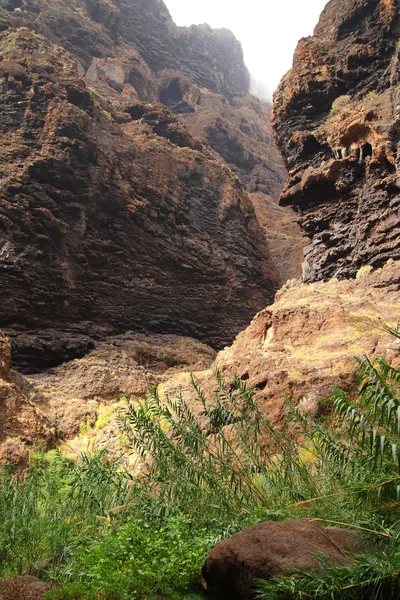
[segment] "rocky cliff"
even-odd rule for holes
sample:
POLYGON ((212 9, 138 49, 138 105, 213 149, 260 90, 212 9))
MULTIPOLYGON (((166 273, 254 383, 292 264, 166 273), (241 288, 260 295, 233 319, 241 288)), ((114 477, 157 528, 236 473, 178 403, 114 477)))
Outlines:
POLYGON ((31 448, 39 441, 50 446, 56 442, 69 455, 106 446, 111 453, 119 454, 124 441, 115 418, 126 405, 127 396, 135 402, 140 400, 150 386, 158 385, 158 394, 176 398, 182 393, 186 401, 202 410, 190 381, 193 373, 209 401, 213 401, 216 386, 215 368, 219 368, 228 386, 237 377, 253 389, 261 408, 275 424, 282 423, 286 417, 285 403, 288 396, 306 413, 316 417, 321 411, 320 398, 328 396, 334 387, 340 387, 351 393, 354 384, 355 356, 383 357, 398 369, 400 365, 399 343, 385 329, 385 323, 394 327, 400 320, 400 263, 393 261, 384 267, 354 280, 319 282, 311 284, 292 283, 280 291, 275 302, 256 315, 249 327, 239 334, 232 346, 226 348, 217 355, 208 347, 188 338, 134 334, 113 337, 96 344, 96 348, 86 356, 40 373, 18 376, 10 370, 10 343, 4 338, 0 338, 0 418, 0 462, 24 463, 31 448))
POLYGON ((57 439, 56 432, 49 420, 41 415, 30 396, 23 391, 23 382, 20 376, 11 370, 11 342, 0 332, 0 464, 18 464, 21 460, 26 461, 28 448, 32 448, 32 444, 40 444, 45 448, 55 444, 57 439))
POLYGON ((247 93, 248 77, 239 43, 225 30, 214 31, 206 26, 179 28, 174 25, 163 2, 156 0, 0 0, 0 91, 3 114, 0 126, 0 169, 2 181, 0 208, 0 326, 12 337, 16 364, 25 369, 44 368, 87 353, 97 339, 131 330, 189 335, 220 348, 248 323, 254 313, 272 300, 280 283, 297 271, 298 259, 288 260, 279 244, 273 256, 268 245, 290 237, 298 257, 301 237, 286 212, 281 214, 278 232, 268 219, 269 206, 277 199, 285 175, 270 132, 268 108, 247 93), (258 194, 253 204, 251 193, 258 194))
POLYGON ((381 267, 388 259, 400 259, 400 154, 399 137, 400 115, 400 8, 397 0, 331 0, 327 5, 313 36, 300 41, 295 54, 293 68, 283 79, 274 99, 274 126, 278 142, 289 171, 289 179, 281 199, 281 205, 294 206, 300 215, 300 223, 305 233, 312 241, 307 250, 303 269, 305 281, 326 280, 334 276, 342 278, 353 277, 361 266, 381 267))
MULTIPOLYGON (((5 433, 0 440, 0 460, 23 460, 36 435, 51 444, 55 433, 77 451, 96 445, 120 448, 115 420, 123 394, 138 399, 150 384, 159 384, 160 393, 193 395, 188 371, 193 371, 210 398, 215 390, 214 351, 188 338, 127 333, 115 336, 118 327, 193 333, 221 344, 257 305, 263 309, 233 343, 218 354, 216 364, 227 381, 237 376, 252 386, 263 409, 276 422, 284 418, 283 405, 286 393, 312 415, 320 410, 318 399, 338 384, 351 392, 356 355, 381 356, 399 366, 399 346, 384 328, 400 321, 400 261, 395 261, 398 242, 396 128, 396 71, 394 36, 399 11, 391 3, 331 1, 324 12, 314 38, 300 42, 293 70, 284 79, 277 94, 274 116, 276 134, 292 174, 280 203, 296 205, 304 229, 310 236, 304 282, 289 282, 266 309, 273 287, 294 267, 293 250, 300 251, 300 236, 288 212, 275 204, 282 180, 265 117, 270 109, 236 88, 240 79, 219 79, 195 82, 186 63, 185 72, 146 60, 121 34, 121 10, 140 3, 86 2, 95 12, 61 13, 44 4, 41 12, 22 14, 3 10, 2 96, 6 98, 8 135, 3 137, 4 231, 2 287, 2 321, 13 335, 20 364, 30 367, 33 358, 42 365, 86 353, 85 357, 43 372, 20 377, 11 372, 9 342, 0 339, 1 366, 0 415, 5 433), (107 56, 99 40, 108 48, 104 26, 121 52, 107 56), (77 26, 87 43, 74 46, 72 35, 77 26), (23 28, 8 30, 14 20, 26 20, 23 28), (343 135, 363 131, 346 146, 343 135), (13 410, 27 417, 13 423, 13 410), (265 241, 276 237, 268 250, 265 241)), ((198 28, 177 30, 161 2, 143 4, 160 25, 159 37, 194 35, 198 28)), ((210 43, 214 35, 208 28, 199 28, 210 43)))

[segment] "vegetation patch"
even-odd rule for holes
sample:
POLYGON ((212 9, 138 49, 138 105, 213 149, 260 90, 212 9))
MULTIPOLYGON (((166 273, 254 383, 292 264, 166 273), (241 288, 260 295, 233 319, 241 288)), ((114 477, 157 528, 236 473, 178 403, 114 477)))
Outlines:
POLYGON ((350 103, 352 99, 350 95, 342 95, 335 99, 330 110, 331 115, 335 114, 339 112, 346 106, 350 103))
MULTIPOLYGON (((202 563, 215 543, 246 527, 267 520, 284 520, 310 516, 324 524, 357 530, 365 539, 362 545, 372 551, 342 566, 321 563, 321 570, 259 584, 259 600, 356 599, 395 600, 400 594, 400 372, 381 359, 375 363, 365 357, 358 360, 357 385, 351 397, 336 389, 324 402, 322 416, 311 418, 287 400, 285 426, 277 430, 264 416, 251 390, 240 380, 228 385, 217 372, 215 395, 207 398, 192 377, 197 409, 188 404, 183 396, 161 400, 156 389, 137 405, 130 405, 118 418, 125 444, 142 462, 135 478, 105 451, 84 455, 74 464, 58 452, 32 454, 29 470, 22 476, 10 467, 2 470, 0 481, 0 577, 31 573, 56 584, 47 594, 48 600, 151 600, 166 596, 170 600, 201 598, 202 593, 198 580, 202 563)), ((392 333, 400 338, 399 328, 390 328, 392 333)))

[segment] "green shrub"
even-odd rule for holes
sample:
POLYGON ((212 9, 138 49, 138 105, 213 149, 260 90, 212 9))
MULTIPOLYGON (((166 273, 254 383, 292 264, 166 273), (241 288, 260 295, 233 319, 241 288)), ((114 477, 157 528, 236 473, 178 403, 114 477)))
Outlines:
MULTIPOLYGON (((127 446, 144 461, 141 473, 134 479, 123 469, 119 460, 109 458, 105 452, 82 456, 78 464, 71 464, 58 452, 34 454, 26 475, 22 478, 5 469, 0 478, 0 575, 4 577, 27 572, 36 573, 41 562, 41 576, 60 585, 48 591, 48 600, 154 600, 165 594, 169 600, 192 600, 200 597, 194 581, 209 550, 219 540, 260 521, 313 517, 327 524, 340 523, 342 527, 355 528, 367 536, 374 551, 345 566, 324 565, 324 570, 260 584, 259 599, 300 600, 315 598, 393 600, 399 597, 400 549, 400 372, 381 360, 373 362, 366 358, 358 360, 358 384, 351 397, 336 389, 325 403, 331 406, 330 418, 313 419, 304 416, 290 401, 286 401, 286 425, 277 431, 263 414, 251 390, 239 379, 228 385, 217 372, 215 392, 208 398, 192 379, 194 397, 189 405, 183 397, 161 400, 155 389, 139 406, 130 405, 119 420, 127 446)), ((400 328, 379 324, 379 328, 400 338, 400 328)))
POLYGON ((337 113, 341 111, 345 106, 349 104, 351 100, 351 96, 349 95, 342 95, 335 99, 330 110, 330 114, 332 115, 337 113))
POLYGON ((322 598, 396 600, 400 594, 400 423, 400 400, 399 393, 400 371, 391 367, 382 359, 374 363, 366 358, 359 361, 358 378, 358 394, 353 401, 342 391, 337 389, 331 396, 337 426, 328 428, 317 422, 313 422, 306 427, 320 457, 319 472, 330 473, 332 483, 331 496, 316 498, 303 504, 312 505, 321 502, 326 507, 326 516, 322 519, 328 524, 332 523, 333 505, 339 503, 345 508, 345 521, 339 524, 368 534, 370 547, 374 549, 372 554, 352 559, 352 564, 343 566, 323 564, 321 572, 303 573, 297 572, 292 576, 276 582, 260 582, 259 600, 301 599, 322 598))
POLYGON ((363 266, 359 268, 356 274, 356 279, 358 280, 363 278, 370 274, 373 270, 373 267, 370 265, 363 265, 363 266))
POLYGON ((127 522, 98 540, 88 548, 80 550, 72 556, 71 572, 93 590, 100 590, 108 599, 113 597, 123 600, 130 600, 134 598, 156 598, 162 595, 168 595, 181 589, 187 588, 199 573, 205 556, 211 549, 215 540, 210 538, 205 530, 198 530, 186 516, 180 515, 166 520, 164 526, 154 527, 144 520, 130 518, 127 522))

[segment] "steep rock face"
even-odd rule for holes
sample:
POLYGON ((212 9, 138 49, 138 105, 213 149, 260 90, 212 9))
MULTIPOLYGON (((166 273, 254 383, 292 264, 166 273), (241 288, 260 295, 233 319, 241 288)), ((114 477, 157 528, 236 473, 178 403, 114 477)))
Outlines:
POLYGON ((31 447, 33 443, 40 443, 44 446, 55 443, 55 433, 50 423, 40 415, 36 408, 22 389, 22 379, 11 370, 11 343, 0 331, 0 464, 17 464, 26 457, 27 449, 31 447))
POLYGON ((184 27, 175 27, 163 0, 116 0, 123 18, 124 36, 127 42, 135 45, 139 50, 141 55, 153 71, 157 73, 165 69, 176 68, 198 85, 226 96, 237 93, 248 91, 250 81, 248 72, 243 62, 243 53, 240 45, 232 33, 225 29, 213 30, 207 25, 184 27))
MULTIPOLYGON (((173 22, 163 0, 67 0, 1 0, 0 5, 3 9, 2 24, 9 23, 25 25, 62 46, 80 62, 84 69, 88 69, 94 58, 120 58, 128 50, 139 52, 141 62, 156 76, 164 69, 177 69, 198 85, 226 95, 249 91, 249 74, 243 62, 243 54, 240 44, 229 30, 213 30, 207 26, 177 27, 173 22)), ((139 79, 139 73, 132 72, 132 80, 139 79)))
POLYGON ((289 279, 299 277, 306 239, 302 234, 294 212, 288 208, 279 206, 278 202, 285 179, 282 164, 282 159, 275 145, 270 125, 271 107, 248 94, 235 94, 228 103, 224 97, 204 89, 199 90, 195 105, 189 102, 193 97, 193 86, 186 91, 184 98, 188 101, 176 106, 175 110, 185 113, 178 115, 194 136, 219 154, 239 178, 249 194, 259 222, 263 227, 271 258, 279 273, 279 285, 283 284, 289 279))
MULTIPOLYGON (((50 366, 86 353, 96 339, 127 330, 170 332, 193 336, 219 347, 230 341, 258 309, 272 298, 282 278, 271 260, 265 235, 256 218, 254 208, 241 183, 216 152, 193 137, 178 118, 187 101, 176 89, 174 64, 180 65, 178 91, 183 81, 190 102, 195 102, 202 90, 186 76, 185 72, 200 84, 232 96, 246 89, 247 82, 240 47, 230 34, 197 27, 181 30, 173 24, 162 2, 87 0, 48 2, 44 0, 0 0, 1 51, 2 151, 1 165, 2 185, 0 232, 2 326, 13 339, 17 365, 26 369, 50 366), (147 46, 144 29, 157 40, 170 36, 170 43, 159 63, 153 63, 152 54, 158 55, 157 45, 143 59, 141 52, 147 46), (184 50, 187 36, 200 36, 192 55, 184 50), (207 50, 211 60, 202 62, 207 73, 197 71, 200 53, 207 50)), ((281 175, 270 176, 271 190, 276 193, 281 175)))
MULTIPOLYGON (((107 447, 112 453, 121 454, 121 434, 115 417, 126 405, 123 396, 130 396, 133 401, 141 400, 149 386, 157 385, 160 398, 166 393, 172 399, 181 394, 194 407, 203 410, 190 382, 192 372, 209 401, 213 401, 216 386, 215 367, 220 370, 228 385, 237 375, 252 388, 263 411, 276 424, 286 418, 285 401, 288 394, 303 412, 315 416, 321 411, 318 399, 327 396, 337 385, 351 393, 354 384, 355 356, 383 357, 398 369, 400 365, 399 341, 381 329, 385 322, 395 326, 400 320, 400 262, 393 262, 357 280, 294 284, 280 292, 275 303, 256 315, 249 327, 238 336, 232 346, 221 351, 216 357, 212 349, 191 339, 174 336, 126 334, 95 343, 95 348, 86 356, 40 373, 20 376, 10 371, 10 341, 0 337, 0 462, 24 461, 30 448, 38 438, 48 445, 60 444, 67 453, 107 447)), ((135 468, 134 456, 130 467, 135 468)))
POLYGON ((300 224, 312 243, 307 249, 304 270, 304 281, 326 280, 333 276, 352 277, 362 265, 382 266, 389 258, 400 259, 400 152, 399 148, 400 102, 400 8, 397 0, 331 0, 323 12, 313 37, 301 40, 295 54, 293 68, 284 78, 275 95, 274 126, 279 145, 289 170, 289 180, 281 199, 281 204, 294 206, 301 213, 300 224))

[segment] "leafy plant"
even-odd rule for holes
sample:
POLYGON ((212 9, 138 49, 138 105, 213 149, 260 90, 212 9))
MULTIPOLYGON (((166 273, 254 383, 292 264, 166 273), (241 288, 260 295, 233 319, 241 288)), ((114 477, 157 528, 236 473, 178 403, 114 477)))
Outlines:
POLYGON ((192 377, 192 387, 194 396, 189 404, 180 394, 176 401, 169 398, 161 399, 155 389, 140 406, 129 405, 125 414, 120 417, 120 425, 135 451, 143 461, 142 475, 137 479, 137 484, 150 500, 158 504, 165 516, 172 508, 193 516, 197 521, 206 522, 231 520, 233 515, 240 515, 242 524, 256 510, 273 506, 277 495, 293 499, 299 496, 303 488, 315 491, 315 485, 307 467, 300 459, 297 445, 285 431, 274 428, 259 408, 252 391, 238 378, 229 386, 217 372, 216 377, 217 385, 212 402, 208 399, 192 377))
POLYGON ((166 520, 162 526, 154 527, 144 520, 131 518, 125 523, 94 543, 84 552, 79 551, 72 557, 71 572, 84 583, 87 588, 102 594, 107 598, 117 598, 129 600, 133 598, 157 598, 162 594, 167 595, 189 586, 199 574, 204 557, 216 541, 209 538, 206 531, 199 531, 187 517, 180 515, 166 520))
POLYGON ((260 600, 296 598, 300 599, 323 598, 393 600, 399 598, 400 588, 400 404, 399 392, 400 371, 390 366, 382 358, 375 363, 367 358, 358 360, 358 393, 352 401, 343 391, 335 390, 331 396, 336 423, 329 428, 318 422, 309 423, 309 434, 320 457, 318 472, 330 475, 336 492, 329 497, 320 496, 299 504, 305 507, 321 502, 329 509, 323 521, 355 529, 368 534, 371 553, 357 559, 353 558, 351 564, 343 566, 324 565, 322 571, 307 573, 295 572, 293 576, 274 582, 260 582, 260 600), (332 521, 332 506, 333 502, 342 504, 346 513, 346 521, 338 523, 332 521))
MULTIPOLYGON (((358 384, 351 395, 335 389, 326 402, 331 408, 330 416, 312 419, 286 400, 286 425, 276 429, 263 414, 252 391, 239 378, 229 384, 217 373, 214 393, 207 397, 194 378, 189 397, 162 398, 155 389, 138 405, 130 403, 119 419, 125 446, 141 461, 135 478, 124 469, 122 460, 109 457, 105 451, 83 455, 78 463, 71 463, 58 452, 33 454, 28 471, 22 477, 5 468, 0 477, 0 575, 4 577, 29 572, 60 584, 48 591, 48 600, 154 600, 165 594, 171 600, 193 600, 200 597, 195 580, 205 557, 216 542, 245 527, 264 520, 280 520, 308 516, 326 523, 354 529, 366 538, 364 546, 373 550, 343 566, 322 564, 323 570, 310 573, 298 572, 274 582, 260 582, 259 599, 289 600, 319 598, 394 600, 399 595, 400 567, 400 371, 383 361, 365 358, 358 360, 358 384)), ((378 328, 400 337, 400 328, 377 319, 378 328)))

